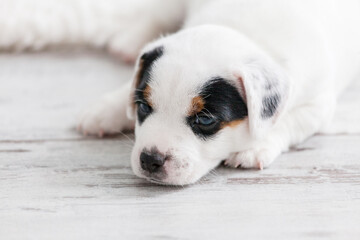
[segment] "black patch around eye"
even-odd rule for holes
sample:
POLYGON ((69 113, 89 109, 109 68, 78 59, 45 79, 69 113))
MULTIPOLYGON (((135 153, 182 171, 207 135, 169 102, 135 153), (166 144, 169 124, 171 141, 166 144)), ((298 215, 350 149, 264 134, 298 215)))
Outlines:
POLYGON ((262 100, 263 109, 262 110, 261 117, 264 119, 270 118, 275 114, 281 100, 281 99, 280 95, 276 94, 275 95, 269 96, 264 97, 262 100))
POLYGON ((137 88, 143 88, 145 89, 147 83, 150 81, 151 77, 151 73, 152 67, 156 60, 158 60, 163 54, 164 50, 165 49, 161 46, 143 54, 140 59, 140 67, 137 81, 137 88))
POLYGON ((134 95, 134 101, 137 105, 137 113, 139 124, 141 125, 146 118, 152 113, 152 109, 149 105, 149 104, 145 98, 144 93, 144 91, 151 80, 151 73, 153 65, 155 62, 157 60, 163 55, 164 49, 162 46, 154 49, 146 53, 141 56, 140 61, 139 72, 137 76, 137 80, 136 87, 134 95), (139 107, 140 104, 144 104, 149 107, 150 107, 151 111, 142 111, 139 107))
POLYGON ((197 116, 191 116, 187 117, 187 124, 191 127, 194 134, 200 137, 205 140, 215 135, 221 129, 223 124, 238 120, 244 119, 248 114, 247 106, 242 98, 239 93, 236 87, 224 79, 219 77, 216 77, 205 84, 202 88, 200 92, 200 96, 204 99, 205 104, 201 114, 207 115, 213 117, 217 122, 210 128, 204 128, 198 127, 195 123, 197 116))

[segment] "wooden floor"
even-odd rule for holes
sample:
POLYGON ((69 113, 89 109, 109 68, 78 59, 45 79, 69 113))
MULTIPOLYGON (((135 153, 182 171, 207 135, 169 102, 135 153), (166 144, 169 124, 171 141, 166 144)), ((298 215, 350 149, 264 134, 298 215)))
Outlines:
POLYGON ((106 92, 115 88, 131 77, 132 68, 124 66, 99 53, 80 52, 76 53, 59 52, 18 55, 0 54, 0 239, 68 240, 73 239, 262 239, 270 240, 289 239, 360 239, 360 81, 356 81, 341 99, 334 123, 325 134, 317 135, 278 159, 270 168, 263 171, 234 170, 221 167, 207 176, 198 184, 187 187, 165 187, 152 184, 134 176, 130 168, 129 158, 132 142, 123 136, 111 139, 84 138, 75 132, 74 127, 79 112, 106 92))

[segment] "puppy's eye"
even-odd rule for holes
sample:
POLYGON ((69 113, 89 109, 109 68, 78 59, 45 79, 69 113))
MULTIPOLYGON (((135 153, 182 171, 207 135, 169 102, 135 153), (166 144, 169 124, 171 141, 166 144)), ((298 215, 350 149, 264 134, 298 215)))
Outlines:
POLYGON ((149 105, 142 102, 140 103, 138 103, 138 111, 143 114, 146 115, 151 113, 152 112, 152 108, 149 105))
POLYGON ((215 119, 211 117, 205 116, 198 116, 195 121, 196 124, 200 125, 209 126, 215 123, 215 119))
POLYGON ((207 116, 196 116, 193 126, 201 132, 203 133, 207 132, 211 132, 217 126, 218 122, 215 118, 207 116))
POLYGON ((187 118, 187 122, 188 124, 191 128, 194 134, 199 136, 204 139, 208 136, 215 134, 220 128, 221 122, 221 120, 215 116, 202 113, 201 113, 194 115, 187 118))

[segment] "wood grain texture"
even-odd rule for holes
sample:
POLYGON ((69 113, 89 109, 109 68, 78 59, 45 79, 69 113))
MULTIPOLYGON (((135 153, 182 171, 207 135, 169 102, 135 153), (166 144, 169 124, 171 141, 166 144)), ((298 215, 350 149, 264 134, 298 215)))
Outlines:
POLYGON ((220 167, 205 177, 197 184, 186 187, 165 187, 152 184, 134 176, 130 168, 129 158, 133 135, 105 139, 85 138, 75 133, 74 126, 78 113, 89 103, 94 101, 104 93, 118 86, 131 77, 132 68, 123 66, 98 53, 81 52, 77 53, 58 52, 21 55, 0 55, 0 239, 152 239, 338 239, 360 239, 360 112, 360 84, 357 80, 341 99, 333 125, 324 133, 313 137, 280 157, 270 168, 263 171, 237 170, 220 167))

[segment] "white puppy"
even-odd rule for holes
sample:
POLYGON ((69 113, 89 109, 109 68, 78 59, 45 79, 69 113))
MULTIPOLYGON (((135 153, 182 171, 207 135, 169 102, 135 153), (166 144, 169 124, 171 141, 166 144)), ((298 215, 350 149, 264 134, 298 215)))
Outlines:
POLYGON ((360 71, 360 0, 354 0, 210 0, 206 1, 154 0, 149 8, 143 8, 137 21, 129 24, 136 30, 127 35, 126 45, 119 37, 112 43, 113 49, 129 60, 139 55, 133 80, 120 90, 110 94, 83 115, 79 125, 84 133, 104 135, 135 128, 136 140, 131 159, 133 171, 139 176, 158 183, 180 185, 193 183, 222 162, 231 167, 260 168, 266 167, 284 151, 319 131, 331 120, 338 95, 360 71), (141 49, 143 43, 151 40, 160 32, 176 28, 181 18, 185 24, 179 32, 149 43, 139 54, 135 49, 141 49), (133 50, 125 54, 127 45, 133 50))

